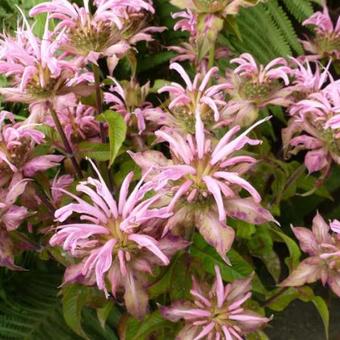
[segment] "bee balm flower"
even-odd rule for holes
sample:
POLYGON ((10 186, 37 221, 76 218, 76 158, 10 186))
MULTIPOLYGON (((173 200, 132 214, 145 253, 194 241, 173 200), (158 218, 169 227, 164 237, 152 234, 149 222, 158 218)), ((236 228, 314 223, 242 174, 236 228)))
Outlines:
POLYGON ((78 95, 88 95, 92 92, 92 88, 89 84, 89 80, 93 79, 92 75, 78 66, 72 59, 66 58, 64 54, 60 52, 60 45, 64 38, 64 31, 52 38, 49 29, 49 21, 47 19, 43 38, 41 39, 35 36, 25 17, 23 17, 25 28, 18 28, 15 38, 10 36, 2 35, 0 42, 0 73, 10 78, 10 87, 0 88, 0 94, 3 95, 6 101, 31 104, 30 106, 31 116, 28 118, 33 122, 41 122, 44 116, 49 109, 49 104, 55 104, 59 97, 72 92, 78 95))
POLYGON ((277 58, 273 60, 265 66, 257 64, 253 57, 248 53, 244 53, 239 57, 231 60, 231 63, 239 64, 231 74, 227 75, 232 89, 229 91, 232 98, 222 112, 223 119, 230 121, 234 124, 245 126, 249 126, 257 119, 258 115, 259 109, 271 104, 276 105, 287 106, 290 102, 288 96, 292 90, 286 87, 289 85, 289 77, 291 70, 287 65, 286 59, 281 58, 277 58))
POLYGON ((192 301, 181 301, 175 302, 169 307, 162 307, 161 310, 163 317, 171 321, 176 322, 181 319, 185 319, 185 326, 179 333, 176 338, 186 340, 211 339, 240 340, 245 335, 259 329, 271 320, 251 311, 244 307, 245 302, 251 297, 251 283, 252 277, 235 281, 232 283, 224 286, 219 267, 215 266, 216 279, 210 291, 193 279, 193 286, 191 291, 192 301))
POLYGON ((100 179, 89 178, 77 185, 77 191, 88 196, 89 202, 68 193, 76 201, 57 210, 55 214, 56 220, 61 223, 55 235, 51 239, 49 243, 53 246, 59 245, 72 256, 80 260, 78 264, 70 267, 65 276, 65 281, 69 282, 80 278, 82 282, 92 283, 96 282, 99 289, 103 290, 107 296, 109 290, 115 297, 118 292, 123 291, 125 301, 128 311, 139 318, 146 313, 148 300, 145 288, 145 275, 152 272, 153 267, 157 265, 168 265, 170 256, 178 250, 187 246, 186 242, 175 238, 159 238, 157 231, 153 228, 155 220, 167 218, 171 215, 166 207, 158 209, 151 207, 160 199, 159 194, 144 200, 146 193, 150 191, 151 185, 140 182, 128 196, 128 191, 134 173, 129 173, 123 182, 121 187, 118 202, 114 199, 97 169, 93 166, 100 179), (74 214, 80 215, 76 220, 74 216, 68 224, 63 223, 74 214))
POLYGON ((23 221, 28 215, 28 210, 24 207, 15 204, 18 198, 25 190, 28 180, 16 181, 14 178, 9 185, 0 187, 0 266, 4 266, 13 270, 19 270, 23 268, 14 265, 14 244, 11 238, 11 232, 17 229, 23 221))
POLYGON ((139 41, 144 40, 148 41, 152 40, 150 33, 163 31, 163 28, 151 27, 144 27, 146 14, 148 12, 154 13, 154 9, 148 1, 142 0, 121 0, 95 1, 96 6, 95 11, 92 15, 89 6, 89 0, 83 0, 84 7, 81 7, 66 0, 54 0, 52 1, 39 4, 30 11, 30 15, 34 16, 40 13, 49 13, 50 17, 61 20, 56 28, 56 32, 65 30, 67 34, 62 47, 66 52, 79 56, 84 59, 85 62, 89 61, 96 64, 100 57, 109 57, 108 64, 112 72, 117 56, 123 55, 129 50, 131 46, 139 41))
POLYGON ((0 163, 1 183, 8 181, 14 173, 21 177, 33 177, 37 172, 47 170, 59 164, 65 157, 58 155, 47 155, 35 156, 34 153, 35 146, 42 143, 45 137, 43 133, 35 129, 36 126, 31 124, 21 123, 14 123, 13 116, 10 112, 2 111, 0 114, 0 163), (4 124, 6 118, 10 118, 13 122, 13 124, 4 124))
POLYGON ((310 256, 303 260, 281 284, 281 286, 301 286, 307 283, 312 283, 320 279, 324 286, 327 283, 336 295, 340 297, 340 239, 339 235, 340 225, 339 221, 335 220, 328 225, 318 212, 313 219, 312 230, 302 227, 297 227, 291 228, 299 241, 301 249, 310 256), (330 234, 331 229, 335 232, 330 234))
POLYGON ((225 224, 227 216, 244 220, 250 223, 259 224, 274 220, 271 214, 259 204, 261 197, 254 187, 246 180, 242 176, 256 160, 248 156, 235 155, 236 152, 242 150, 247 144, 256 145, 261 141, 246 137, 250 131, 267 119, 258 122, 238 136, 234 137, 240 129, 239 125, 233 128, 214 146, 213 141, 205 136, 203 125, 199 115, 196 115, 196 130, 195 137, 189 134, 185 137, 175 131, 168 129, 156 131, 158 138, 169 143, 170 151, 172 158, 168 159, 158 151, 147 151, 130 155, 141 168, 144 173, 149 172, 147 178, 161 187, 155 190, 165 189, 165 193, 172 196, 169 207, 174 209, 175 213, 166 224, 165 232, 179 225, 195 225, 208 243, 215 247, 218 253, 225 259, 225 255, 231 246, 234 238, 234 230, 225 224), (242 188, 251 196, 243 199, 238 195, 242 188))
POLYGON ((310 25, 314 27, 315 37, 311 40, 302 42, 305 49, 310 52, 317 57, 321 58, 326 57, 333 57, 336 59, 340 59, 340 17, 335 25, 333 24, 328 11, 328 9, 325 5, 322 13, 319 11, 315 13, 309 18, 303 22, 303 25, 310 25))

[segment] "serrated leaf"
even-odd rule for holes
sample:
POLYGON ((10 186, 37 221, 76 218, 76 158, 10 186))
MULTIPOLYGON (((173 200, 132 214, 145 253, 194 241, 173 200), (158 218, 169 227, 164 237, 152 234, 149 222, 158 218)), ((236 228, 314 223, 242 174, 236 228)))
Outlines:
POLYGON ((98 118, 99 120, 108 122, 109 132, 109 142, 110 148, 109 167, 111 167, 126 137, 127 127, 125 122, 122 116, 117 112, 111 110, 107 110, 101 114, 98 118))

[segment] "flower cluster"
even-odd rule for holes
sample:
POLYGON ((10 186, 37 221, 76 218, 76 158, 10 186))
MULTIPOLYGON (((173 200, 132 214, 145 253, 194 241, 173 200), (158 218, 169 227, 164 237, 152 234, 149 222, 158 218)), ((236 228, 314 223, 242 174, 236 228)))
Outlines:
MULTIPOLYGON (((149 313, 184 325, 181 330, 167 321, 171 333, 179 339, 212 339, 239 340, 251 333, 257 338, 264 337, 262 329, 270 320, 266 310, 278 296, 268 279, 262 282, 256 266, 260 260, 279 287, 279 295, 289 287, 297 287, 320 281, 340 297, 340 222, 336 219, 327 224, 320 214, 315 215, 312 228, 293 227, 293 232, 308 257, 298 263, 296 246, 285 230, 290 211, 284 219, 280 217, 281 209, 295 205, 292 198, 302 190, 328 199, 331 195, 323 183, 337 175, 336 168, 340 163, 340 81, 336 79, 336 61, 339 57, 340 21, 333 25, 327 8, 313 14, 303 25, 313 25, 315 34, 312 40, 301 42, 308 55, 278 57, 259 63, 260 58, 233 44, 224 47, 224 42, 236 40, 227 31, 230 24, 237 30, 232 17, 261 1, 253 0, 170 0, 181 11, 170 14, 175 21, 174 31, 181 31, 172 41, 171 30, 162 34, 162 40, 153 42, 153 34, 163 32, 163 14, 156 13, 162 2, 154 6, 151 0, 96 0, 90 1, 53 0, 35 5, 30 12, 30 20, 21 12, 22 20, 15 34, 3 33, 0 37, 0 75, 6 78, 0 91, 5 109, 0 112, 0 267, 20 271, 25 267, 17 256, 30 249, 39 252, 39 261, 54 259, 65 267, 63 286, 74 284, 88 286, 80 293, 81 304, 100 309, 101 324, 111 310, 111 299, 117 304, 117 313, 126 313, 119 320, 119 336, 124 339, 132 317, 142 319, 149 313), (286 242, 294 261, 289 262, 290 275, 282 279, 284 263, 276 252, 277 243, 286 242), (29 24, 38 17, 46 22, 39 37, 35 24, 29 24), (159 50, 175 41, 178 36, 186 37, 164 52, 159 50), (216 279, 209 287, 214 270, 216 279), (259 293, 252 297, 252 289, 259 293)), ((301 209, 296 220, 304 220, 312 210, 301 209)), ((263 4, 259 7, 271 11, 275 6, 263 4)), ((157 338, 159 329, 155 329, 150 337, 157 338)))

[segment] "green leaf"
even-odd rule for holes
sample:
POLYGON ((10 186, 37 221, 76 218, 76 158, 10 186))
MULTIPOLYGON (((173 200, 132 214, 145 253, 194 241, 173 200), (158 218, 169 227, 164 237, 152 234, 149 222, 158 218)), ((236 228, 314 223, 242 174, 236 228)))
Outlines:
POLYGON ((109 132, 110 155, 109 160, 109 167, 111 167, 126 137, 127 127, 125 122, 122 116, 117 112, 111 110, 107 110, 98 117, 99 120, 108 122, 109 132))
POLYGON ((86 297, 84 294, 84 290, 81 286, 77 285, 69 285, 63 288, 63 296, 62 300, 63 306, 63 313, 65 321, 70 328, 78 335, 85 339, 89 339, 82 328, 81 324, 81 320, 82 310, 86 303, 86 297))
POLYGON ((277 227, 271 226, 271 231, 279 237, 286 245, 289 251, 290 255, 290 257, 286 259, 286 263, 290 270, 291 272, 299 263, 299 261, 301 254, 299 247, 294 240, 279 230, 277 227))
POLYGON ((139 321, 133 318, 129 318, 126 325, 125 334, 125 340, 140 340, 149 339, 149 335, 155 331, 163 328, 167 326, 172 326, 170 322, 164 319, 161 315, 159 309, 146 317, 143 321, 139 321))
POLYGON ((87 157, 94 159, 98 161, 106 161, 110 160, 110 148, 109 144, 102 144, 83 141, 85 142, 81 142, 78 146, 80 156, 84 158, 87 157))
POLYGON ((269 338, 263 331, 259 330, 258 331, 250 333, 251 334, 246 335, 246 340, 270 340, 269 338))
POLYGON ((113 301, 107 301, 109 302, 105 303, 103 307, 99 308, 97 308, 97 316, 100 323, 103 329, 105 329, 105 325, 108 318, 114 306, 115 305, 111 302, 113 301))
POLYGON ((159 278, 148 288, 149 297, 152 298, 158 297, 160 295, 169 292, 172 300, 184 299, 190 296, 189 292, 191 287, 191 279, 190 275, 183 275, 183 273, 188 273, 188 265, 186 262, 186 253, 180 253, 175 256, 172 262, 168 268, 166 268, 165 272, 162 272, 159 278))
POLYGON ((268 271, 274 279, 276 283, 280 280, 281 270, 281 265, 279 256, 277 255, 275 251, 271 249, 272 250, 265 251, 260 257, 263 262, 265 265, 268 271))
POLYGON ((139 60, 138 63, 138 72, 145 72, 155 68, 162 64, 163 64, 167 62, 172 58, 176 56, 176 53, 175 53, 171 51, 164 51, 166 52, 161 52, 157 54, 148 56, 147 58, 139 60))
POLYGON ((312 300, 311 301, 314 305, 319 313, 320 316, 322 320, 324 326, 325 334, 326 339, 328 340, 329 336, 329 312, 328 307, 323 298, 319 296, 314 296, 312 300))
POLYGON ((154 82, 153 86, 150 88, 149 93, 158 93, 158 90, 163 87, 170 84, 171 82, 167 80, 161 79, 156 79, 154 82))
MULTIPOLYGON (((195 234, 194 238, 194 242, 190 249, 190 254, 194 257, 198 258, 202 264, 202 269, 213 275, 215 274, 214 266, 217 264, 220 268, 222 277, 226 282, 231 282, 237 279, 243 278, 249 275, 254 271, 252 267, 236 250, 232 249, 229 251, 227 255, 231 263, 231 266, 226 264, 217 253, 215 249, 206 243, 203 238, 199 234, 195 234)), ((254 291, 259 292, 257 293, 265 294, 266 290, 257 276, 255 275, 254 279, 253 284, 254 291)))

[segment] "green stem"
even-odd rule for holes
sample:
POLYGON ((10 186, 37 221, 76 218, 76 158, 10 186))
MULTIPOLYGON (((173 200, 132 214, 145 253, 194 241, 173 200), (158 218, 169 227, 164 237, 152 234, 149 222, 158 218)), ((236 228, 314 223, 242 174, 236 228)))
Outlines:
MULTIPOLYGON (((93 72, 95 80, 96 100, 96 107, 97 115, 101 114, 102 112, 103 103, 102 99, 102 95, 100 87, 100 70, 98 65, 93 64, 93 72)), ((102 143, 104 143, 106 142, 106 138, 105 133, 103 122, 100 122, 100 132, 102 143)))
POLYGON ((208 69, 212 68, 214 66, 215 62, 215 46, 216 42, 215 41, 213 45, 212 43, 211 49, 209 50, 209 54, 208 69))
POLYGON ((62 141, 66 152, 66 156, 70 159, 73 167, 77 176, 77 177, 82 178, 83 176, 81 169, 76 159, 71 146, 66 136, 62 126, 58 117, 52 106, 50 106, 50 112, 55 125, 58 132, 62 141))
MULTIPOLYGON (((100 86, 101 82, 100 77, 100 69, 98 65, 92 64, 92 67, 95 80, 96 98, 96 107, 97 115, 101 114, 103 110, 103 103, 101 90, 100 86)), ((113 190, 113 182, 112 173, 109 168, 109 162, 107 162, 106 171, 107 171, 107 175, 109 182, 109 187, 112 192, 113 190)), ((100 122, 100 134, 102 143, 105 144, 106 142, 106 136, 103 122, 100 122)))
POLYGON ((290 287, 282 287, 282 288, 278 290, 278 292, 271 297, 265 301, 264 302, 262 305, 262 307, 266 307, 268 306, 274 301, 287 291, 290 287))

